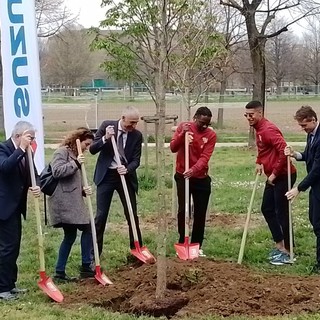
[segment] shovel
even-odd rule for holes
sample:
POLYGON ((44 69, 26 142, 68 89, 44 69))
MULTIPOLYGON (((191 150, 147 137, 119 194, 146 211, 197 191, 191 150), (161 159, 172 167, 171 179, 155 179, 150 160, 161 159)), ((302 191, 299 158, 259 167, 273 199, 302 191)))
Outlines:
MULTIPOLYGON (((189 201, 190 203, 189 184, 189 178, 186 178, 185 181, 185 235, 183 244, 177 243, 174 245, 178 258, 185 260, 191 260, 199 257, 199 253, 200 245, 199 243, 189 243, 189 232, 190 206, 189 201)), ((189 170, 189 144, 188 131, 185 134, 185 171, 189 170)))
POLYGON ((259 178, 259 174, 256 174, 256 176, 252 193, 248 209, 247 214, 246 220, 243 233, 240 249, 237 263, 240 264, 242 263, 243 256, 244 254, 244 250, 246 242, 246 238, 247 236, 248 230, 251 214, 253 203, 257 187, 259 178))
MULTIPOLYGON (((91 197, 90 195, 86 195, 87 202, 90 219, 91 229, 92 233, 93 247, 95 263, 95 278, 99 283, 103 285, 112 284, 111 280, 101 271, 100 260, 98 252, 97 240, 96 235, 96 231, 93 212, 91 197)), ((82 177, 83 181, 84 187, 88 187, 88 183, 87 176, 84 163, 82 163, 81 166, 82 177)), ((78 152, 78 154, 82 154, 81 144, 79 139, 76 140, 76 141, 78 152)))
MULTIPOLYGON (((291 200, 288 201, 288 205, 289 211, 288 209, 289 217, 289 239, 290 253, 289 251, 290 257, 290 263, 292 263, 294 262, 293 243, 293 228, 292 209, 292 204, 291 200)), ((292 190, 291 189, 291 165, 290 156, 287 156, 287 166, 288 184, 288 191, 292 190)))
MULTIPOLYGON (((57 302, 62 302, 64 298, 62 294, 53 282, 51 278, 46 275, 45 268, 44 250, 43 243, 43 237, 41 224, 40 211, 39 199, 33 196, 34 200, 37 227, 38 239, 39 249, 40 271, 39 269, 40 279, 38 282, 38 287, 53 300, 57 302)), ((35 173, 33 164, 31 147, 27 147, 27 153, 29 165, 31 180, 32 187, 35 187, 36 185, 35 173)))
MULTIPOLYGON (((151 264, 156 262, 155 258, 150 252, 147 248, 146 246, 140 247, 137 232, 134 216, 130 198, 126 181, 124 175, 120 175, 120 177, 125 196, 126 202, 128 208, 129 216, 133 234, 134 242, 135 249, 131 249, 131 253, 138 259, 144 263, 148 263, 151 264)), ((114 136, 111 136, 111 140, 116 160, 117 165, 121 167, 121 162, 117 145, 114 136)))

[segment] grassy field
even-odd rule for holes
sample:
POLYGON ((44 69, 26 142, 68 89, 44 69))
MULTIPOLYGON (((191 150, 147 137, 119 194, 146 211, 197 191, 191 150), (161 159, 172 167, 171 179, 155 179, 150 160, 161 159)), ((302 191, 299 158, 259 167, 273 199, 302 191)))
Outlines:
MULTIPOLYGON (((248 204, 253 187, 255 151, 243 148, 218 148, 211 159, 210 171, 212 182, 213 190, 207 224, 206 237, 203 248, 209 257, 230 261, 236 261, 248 204)), ((45 320, 60 319, 112 319, 116 320, 137 319, 149 319, 145 317, 138 317, 108 312, 104 309, 84 304, 65 307, 49 302, 36 285, 38 265, 36 228, 33 212, 33 202, 30 198, 28 219, 23 225, 23 234, 21 254, 19 260, 19 286, 30 288, 30 293, 16 302, 9 303, 0 303, 0 312, 3 319, 41 319, 45 320)), ((268 230, 259 212, 264 181, 261 179, 254 204, 250 229, 244 259, 244 263, 254 270, 262 270, 266 272, 299 275, 308 275, 314 260, 315 253, 313 233, 307 220, 307 203, 306 194, 302 194, 293 206, 295 232, 296 240, 296 254, 299 260, 292 266, 287 266, 276 268, 268 264, 265 258, 272 245, 268 230)), ((102 264, 107 270, 111 277, 118 267, 125 265, 128 251, 127 227, 118 198, 115 197, 112 205, 108 227, 105 238, 105 246, 109 251, 102 256, 102 264)), ((140 188, 138 207, 144 239, 151 252, 156 251, 157 192, 152 188, 154 184, 155 166, 151 165, 149 178, 144 177, 144 169, 143 164, 139 170, 140 188)), ((44 225, 47 270, 48 274, 53 274, 57 250, 61 240, 61 232, 44 225)), ((79 238, 74 248, 67 267, 67 272, 71 275, 77 276, 80 261, 79 238)), ((171 190, 172 156, 168 151, 166 159, 167 175, 168 217, 171 217, 171 190)), ((178 239, 174 220, 169 224, 167 256, 174 256, 173 243, 178 239)), ((295 315, 264 318, 258 319, 292 319, 311 320, 319 319, 320 315, 295 315)), ((88 175, 91 182, 96 157, 87 155, 87 167, 88 175)), ((59 287, 64 292, 72 291, 77 284, 64 284, 59 287)), ((298 181, 304 176, 304 166, 299 164, 298 181)), ((150 163, 154 163, 155 154, 150 153, 150 163)), ((46 156, 49 160, 52 154, 52 150, 47 150, 46 156)), ((213 315, 201 319, 221 319, 213 315)), ((232 319, 248 319, 248 317, 232 317, 232 319)))
MULTIPOLYGON (((44 103, 43 110, 45 136, 46 142, 55 142, 63 137, 66 132, 80 126, 88 126, 93 129, 105 119, 119 119, 122 109, 129 104, 138 108, 141 116, 151 116, 155 114, 155 108, 152 101, 134 101, 130 102, 120 101, 98 101, 97 110, 95 101, 80 102, 76 104, 62 103, 57 104, 51 103, 44 103)), ((293 101, 271 101, 267 103, 265 112, 267 118, 277 124, 289 141, 300 141, 305 139, 305 135, 299 128, 293 118, 294 114, 299 107, 304 104, 310 104, 320 115, 320 109, 319 100, 307 100, 305 101, 295 100, 293 101)), ((243 115, 246 102, 237 102, 232 104, 224 103, 224 129, 218 130, 218 142, 246 142, 248 134, 248 125, 246 120, 243 115)), ((178 115, 178 121, 187 119, 187 111, 181 106, 180 102, 170 101, 167 104, 167 115, 178 115)), ((218 108, 217 104, 208 104, 213 113, 213 123, 217 121, 218 108)), ((154 124, 147 124, 147 134, 154 135, 154 124)), ((172 123, 168 123, 166 127, 166 134, 170 138, 172 123)), ((143 121, 140 121, 137 128, 144 132, 144 126, 143 121)), ((191 112, 193 115, 196 107, 191 112)))

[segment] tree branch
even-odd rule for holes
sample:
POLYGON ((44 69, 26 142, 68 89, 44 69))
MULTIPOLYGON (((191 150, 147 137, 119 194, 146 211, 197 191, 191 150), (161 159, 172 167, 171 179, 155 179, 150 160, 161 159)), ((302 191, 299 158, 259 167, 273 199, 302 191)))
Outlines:
MULTIPOLYGON (((225 0, 220 0, 220 5, 222 5, 234 8, 242 12, 242 11, 244 8, 245 7, 241 7, 236 1, 232 0, 228 0, 228 2, 223 1, 225 0)), ((247 0, 243 0, 244 3, 248 1, 247 0)))

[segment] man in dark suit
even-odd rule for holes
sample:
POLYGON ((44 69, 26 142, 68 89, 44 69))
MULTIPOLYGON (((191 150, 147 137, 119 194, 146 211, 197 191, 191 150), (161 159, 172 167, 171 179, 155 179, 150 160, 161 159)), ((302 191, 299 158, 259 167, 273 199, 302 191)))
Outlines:
POLYGON ((309 106, 302 106, 296 113, 294 117, 299 125, 307 134, 307 143, 304 151, 300 153, 293 150, 291 146, 287 146, 284 151, 285 155, 293 157, 297 160, 306 162, 307 176, 300 182, 298 186, 287 192, 286 195, 289 200, 293 200, 300 192, 305 191, 310 187, 309 198, 309 219, 316 236, 316 256, 317 262, 314 266, 312 271, 316 273, 320 273, 320 136, 319 123, 315 111, 309 106))
POLYGON ((131 250, 135 247, 130 219, 123 188, 121 182, 120 175, 124 175, 126 180, 135 220, 140 246, 142 246, 142 241, 137 212, 136 194, 138 189, 138 181, 136 171, 140 164, 142 140, 142 133, 135 128, 139 120, 139 113, 137 109, 133 107, 127 107, 123 112, 120 120, 116 121, 103 121, 96 134, 94 141, 89 148, 91 155, 100 152, 98 157, 94 175, 94 181, 97 187, 97 212, 95 220, 99 253, 101 256, 103 245, 103 236, 110 207, 114 191, 117 191, 123 206, 126 219, 129 226, 130 246, 131 250), (119 168, 115 159, 111 140, 113 134, 117 142, 122 164, 119 168))
POLYGON ((28 122, 24 121, 20 121, 15 126, 12 133, 11 138, 4 142, 0 143, 0 238, 0 300, 12 300, 17 298, 17 294, 26 292, 26 289, 20 289, 16 287, 17 275, 18 272, 17 261, 20 249, 21 235, 21 214, 26 218, 26 207, 28 188, 37 198, 40 194, 40 187, 30 187, 31 184, 26 150, 34 139, 35 131, 32 125, 28 122))

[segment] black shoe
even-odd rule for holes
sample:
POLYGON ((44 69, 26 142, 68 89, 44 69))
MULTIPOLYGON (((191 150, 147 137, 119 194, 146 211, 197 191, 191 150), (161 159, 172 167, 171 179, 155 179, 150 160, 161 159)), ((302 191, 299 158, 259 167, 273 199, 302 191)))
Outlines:
POLYGON ((316 264, 312 267, 312 268, 310 272, 310 274, 316 274, 320 275, 320 265, 316 264))
POLYGON ((132 255, 128 255, 127 258, 127 264, 130 265, 135 266, 133 267, 138 267, 144 264, 142 261, 141 261, 136 257, 132 255))
POLYGON ((90 265, 82 265, 80 268, 80 278, 94 278, 95 276, 95 269, 94 271, 90 265))
POLYGON ((73 282, 77 281, 77 278, 75 277, 70 277, 64 273, 56 272, 56 273, 53 278, 58 281, 65 282, 73 282))

